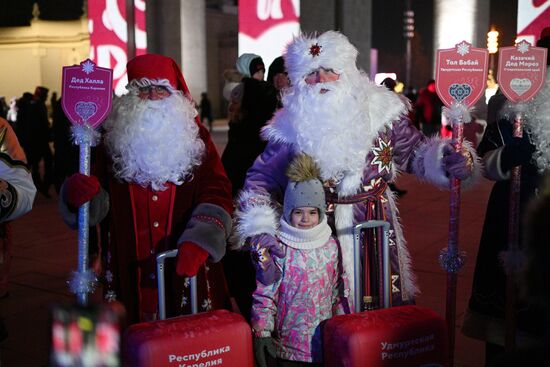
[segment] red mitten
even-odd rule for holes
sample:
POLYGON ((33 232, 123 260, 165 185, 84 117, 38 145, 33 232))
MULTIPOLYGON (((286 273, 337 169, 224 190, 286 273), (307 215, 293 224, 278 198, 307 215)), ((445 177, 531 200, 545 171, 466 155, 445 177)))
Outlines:
POLYGON ((65 180, 64 185, 63 200, 70 206, 76 208, 91 200, 94 196, 98 194, 100 190, 100 185, 96 176, 87 176, 80 173, 76 173, 65 180))
POLYGON ((196 275, 201 265, 205 262, 209 255, 206 251, 194 243, 187 241, 182 243, 179 247, 177 258, 177 262, 176 269, 177 274, 181 276, 191 277, 196 275))

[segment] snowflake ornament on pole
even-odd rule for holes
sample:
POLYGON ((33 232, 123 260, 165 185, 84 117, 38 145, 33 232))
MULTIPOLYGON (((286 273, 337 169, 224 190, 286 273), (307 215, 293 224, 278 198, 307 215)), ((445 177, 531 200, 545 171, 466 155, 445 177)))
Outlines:
MULTIPOLYGON (((72 130, 74 143, 80 146, 79 167, 80 174, 90 175, 90 147, 96 145, 100 137, 99 133, 95 130, 106 118, 111 110, 112 96, 112 69, 97 67, 93 61, 87 59, 78 65, 63 67, 62 99, 61 103, 64 112, 73 125, 72 130)), ((87 305, 87 294, 93 292, 98 277, 88 268, 89 213, 89 201, 78 208, 78 267, 69 283, 71 289, 77 296, 77 300, 80 305, 87 305)))
MULTIPOLYGON (((487 78, 488 56, 488 50, 475 48, 468 42, 462 41, 450 49, 441 49, 437 51, 436 84, 437 94, 445 105, 443 112, 452 125, 452 145, 455 152, 461 152, 464 136, 464 123, 471 122, 470 107, 476 103, 484 91, 487 78)), ((459 179, 452 177, 450 185, 450 207, 448 247, 442 250, 438 260, 447 273, 446 312, 449 346, 449 366, 453 366, 455 334, 456 300, 457 274, 464 263, 465 253, 458 250, 458 241, 460 210, 461 183, 459 179)))

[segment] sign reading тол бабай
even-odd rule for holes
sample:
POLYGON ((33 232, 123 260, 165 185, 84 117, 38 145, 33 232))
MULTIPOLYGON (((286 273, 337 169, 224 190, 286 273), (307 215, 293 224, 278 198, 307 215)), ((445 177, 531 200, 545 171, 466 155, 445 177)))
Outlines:
POLYGON ((488 55, 488 51, 485 49, 476 48, 466 41, 462 41, 453 48, 449 49, 438 49, 437 54, 436 77, 436 91, 443 102, 448 108, 451 104, 460 103, 468 107, 476 103, 483 93, 485 89, 487 77, 488 55))

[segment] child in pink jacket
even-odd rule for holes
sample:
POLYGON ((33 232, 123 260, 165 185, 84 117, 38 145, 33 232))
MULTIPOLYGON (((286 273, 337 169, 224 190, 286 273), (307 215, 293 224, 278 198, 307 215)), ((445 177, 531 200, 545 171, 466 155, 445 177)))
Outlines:
POLYGON ((285 192, 283 213, 277 235, 284 256, 274 259, 282 274, 281 279, 268 287, 257 280, 257 288, 253 295, 253 301, 251 322, 253 327, 255 356, 258 366, 266 366, 266 352, 277 357, 277 366, 314 366, 322 363, 322 347, 319 323, 337 314, 343 314, 348 308, 347 301, 344 296, 348 281, 342 277, 341 255, 339 243, 332 235, 325 214, 325 197, 323 185, 319 179, 319 171, 309 156, 301 155, 293 162, 287 172, 289 183, 285 192))

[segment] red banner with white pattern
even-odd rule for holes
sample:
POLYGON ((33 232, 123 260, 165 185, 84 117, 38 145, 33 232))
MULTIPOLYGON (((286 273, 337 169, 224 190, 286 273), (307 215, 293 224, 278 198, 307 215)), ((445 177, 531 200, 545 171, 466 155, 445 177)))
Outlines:
POLYGON ((550 27, 550 0, 518 0, 518 10, 517 35, 518 41, 524 39, 531 44, 535 45, 540 36, 542 30, 547 27, 550 27))
POLYGON ((274 58, 281 56, 287 44, 292 40, 294 35, 298 35, 300 30, 299 20, 300 6, 300 0, 239 0, 239 55, 246 53, 254 53, 261 56, 267 69, 274 58))
MULTIPOLYGON (((127 39, 126 0, 95 0, 93 1, 88 1, 88 10, 90 41, 90 59, 94 61, 98 66, 113 69, 113 86, 116 94, 120 95, 126 92, 125 87, 127 83, 126 67, 127 59, 127 39)), ((145 0, 134 0, 135 36, 136 56, 147 53, 145 10, 145 0)))

